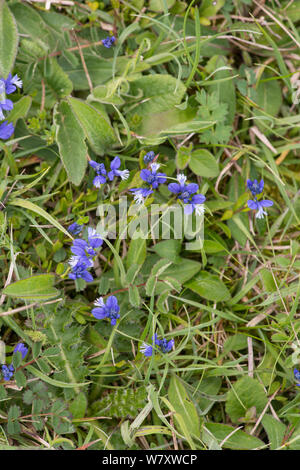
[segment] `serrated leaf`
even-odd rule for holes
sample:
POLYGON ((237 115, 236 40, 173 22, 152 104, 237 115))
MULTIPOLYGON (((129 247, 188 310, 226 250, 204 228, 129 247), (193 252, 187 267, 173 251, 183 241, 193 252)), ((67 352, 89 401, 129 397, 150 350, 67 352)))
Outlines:
POLYGON ((41 274, 26 279, 20 280, 10 284, 4 289, 3 289, 2 293, 8 296, 16 298, 20 298, 30 300, 43 300, 59 296, 59 291, 55 288, 53 286, 55 278, 54 275, 48 274, 41 274))
POLYGON ((15 19, 8 6, 6 0, 0 0, 0 77, 6 78, 11 71, 13 67, 17 51, 18 41, 18 33, 15 19))
POLYGON ((77 118, 93 150, 102 156, 105 152, 116 140, 114 132, 107 118, 100 111, 84 101, 71 97, 68 99, 73 111, 77 118))
POLYGON ((120 388, 108 394, 99 401, 92 404, 92 410, 94 414, 101 414, 105 416, 112 416, 123 419, 127 416, 134 418, 137 416, 138 411, 144 408, 147 396, 147 392, 145 387, 139 387, 135 389, 131 388, 120 388))
POLYGON ((88 402, 85 393, 81 391, 76 397, 71 404, 70 403, 69 409, 74 419, 79 418, 84 418, 87 407, 88 402))
POLYGON ((18 421, 19 415, 20 417, 21 412, 19 407, 15 405, 12 405, 9 409, 8 413, 8 417, 7 428, 9 434, 18 434, 20 431, 20 425, 18 421))
POLYGON ((17 387, 25 387, 27 383, 26 377, 25 377, 24 373, 20 370, 19 370, 15 372, 14 377, 14 378, 16 382, 17 387))
POLYGON ((87 164, 87 148, 85 142, 85 135, 74 114, 68 102, 62 101, 54 107, 54 121, 56 128, 56 136, 61 158, 68 175, 70 181, 78 186, 84 177, 87 164))

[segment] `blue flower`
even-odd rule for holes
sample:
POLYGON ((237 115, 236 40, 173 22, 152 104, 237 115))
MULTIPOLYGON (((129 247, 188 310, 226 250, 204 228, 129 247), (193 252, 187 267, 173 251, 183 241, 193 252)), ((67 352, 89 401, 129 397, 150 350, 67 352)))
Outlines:
POLYGON ((267 215, 267 212, 262 209, 265 207, 269 207, 273 205, 273 201, 269 200, 264 200, 258 201, 255 197, 255 200, 248 200, 247 203, 249 208, 253 210, 256 210, 257 212, 255 216, 256 218, 260 219, 264 218, 264 215, 267 215))
POLYGON ((197 194, 192 196, 184 206, 184 213, 188 215, 192 214, 195 210, 196 215, 201 215, 204 213, 205 209, 203 205, 204 201, 205 203, 206 197, 201 194, 197 194))
POLYGON ((111 296, 107 298, 106 305, 104 302, 102 297, 98 298, 93 304, 97 307, 92 310, 92 315, 97 319, 99 319, 110 318, 111 322, 111 325, 115 325, 117 321, 118 318, 120 318, 120 313, 119 315, 120 308, 118 304, 117 298, 115 296, 111 296))
POLYGON ((134 188, 129 190, 134 193, 134 199, 137 204, 143 204, 146 197, 153 193, 153 190, 145 188, 134 188))
POLYGON ((9 381, 13 376, 14 372, 14 368, 12 364, 8 366, 6 365, 2 365, 2 370, 3 378, 5 381, 9 381))
POLYGON ((113 45, 116 40, 117 39, 113 36, 108 36, 108 37, 102 40, 102 44, 104 47, 109 48, 113 45))
POLYGON ((153 350, 157 349, 164 354, 170 352, 172 349, 174 345, 174 340, 167 341, 165 338, 161 340, 157 339, 157 334, 153 334, 155 335, 152 338, 153 346, 149 345, 148 344, 144 342, 141 347, 140 350, 146 357, 148 357, 152 356, 153 352, 153 350), (154 347, 157 346, 157 348, 154 347))
POLYGON ((166 182, 166 175, 163 173, 157 173, 158 168, 159 169, 160 165, 156 163, 152 163, 151 166, 151 171, 147 169, 145 169, 141 170, 140 175, 141 179, 149 184, 154 189, 158 188, 158 185, 166 182))
POLYGON ((71 248, 72 253, 85 262, 87 257, 88 258, 93 257, 96 253, 93 248, 89 246, 89 245, 85 240, 81 239, 75 239, 71 248))
POLYGON ((0 139, 6 140, 9 139, 14 132, 14 127, 12 123, 7 123, 9 122, 5 121, 1 124, 0 125, 0 139))
POLYGON ((69 232, 75 235, 77 235, 82 231, 83 227, 82 225, 78 224, 75 222, 71 224, 68 228, 69 232))
POLYGON ((13 352, 15 353, 20 352, 21 352, 22 358, 23 359, 24 359, 28 352, 28 348, 23 344, 25 343, 18 343, 15 347, 13 352))
POLYGON ((146 154, 143 159, 145 163, 149 164, 150 163, 154 160, 155 156, 155 155, 154 151, 150 151, 147 153, 146 154))
POLYGON ((98 163, 90 159, 89 164, 96 172, 97 174, 93 181, 93 185, 97 188, 100 188, 101 184, 104 184, 106 181, 106 175, 107 173, 105 167, 103 163, 98 163))
POLYGON ((90 227, 88 227, 88 242, 91 248, 96 248, 100 247, 103 243, 103 241, 99 234, 99 233, 96 232, 96 230, 90 227))
POLYGON ((128 179, 129 175, 129 170, 126 169, 122 171, 117 169, 120 167, 121 163, 121 162, 120 158, 116 156, 113 160, 110 165, 111 170, 108 174, 108 177, 111 182, 113 180, 115 176, 117 176, 121 177, 122 180, 124 180, 128 179))
POLYGON ((87 259, 87 257, 84 261, 81 257, 73 256, 69 261, 69 263, 71 267, 71 273, 69 273, 69 279, 75 280, 81 278, 85 280, 87 282, 92 282, 93 278, 91 274, 86 269, 93 266, 93 262, 92 261, 87 259))
POLYGON ((300 371, 299 370, 295 368, 293 372, 294 372, 294 376, 295 378, 299 383, 295 384, 298 386, 300 386, 300 371))
POLYGON ((16 89, 16 87, 21 88, 22 86, 22 80, 16 74, 13 78, 11 73, 10 72, 6 80, 2 78, 1 80, 5 87, 5 92, 6 94, 10 94, 14 92, 16 89))
POLYGON ((262 193, 263 192, 264 184, 264 180, 263 182, 262 178, 259 184, 256 179, 253 181, 249 179, 247 181, 247 186, 248 188, 251 192, 253 196, 255 196, 262 193))
POLYGON ((6 119, 3 113, 3 109, 5 111, 9 111, 13 109, 13 102, 11 100, 7 99, 4 99, 0 100, 0 120, 6 119))
POLYGON ((187 179, 185 175, 181 174, 180 173, 177 177, 177 179, 178 183, 170 183, 168 186, 169 191, 177 195, 177 198, 181 200, 185 203, 189 203, 189 200, 192 195, 198 191, 198 185, 194 183, 189 184, 185 185, 186 179, 187 179))
POLYGON ((140 351, 147 357, 151 357, 153 353, 153 346, 146 344, 148 343, 143 342, 141 348, 140 346, 140 351))

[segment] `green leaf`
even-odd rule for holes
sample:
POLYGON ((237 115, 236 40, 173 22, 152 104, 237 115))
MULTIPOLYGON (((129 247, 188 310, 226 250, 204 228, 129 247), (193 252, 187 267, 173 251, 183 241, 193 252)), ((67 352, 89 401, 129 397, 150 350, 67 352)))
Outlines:
POLYGON ((70 235, 64 227, 53 217, 49 214, 43 209, 30 201, 31 200, 25 199, 16 198, 10 201, 9 200, 9 204, 13 206, 18 206, 32 211, 45 218, 48 222, 52 223, 55 227, 62 231, 67 237, 72 239, 71 235, 70 235))
POLYGON ((141 300, 138 288, 137 286, 133 285, 134 286, 129 286, 128 292, 129 296, 129 300, 130 304, 134 307, 138 307, 140 305, 141 301, 141 300))
POLYGON ((146 258, 146 240, 141 238, 131 239, 126 259, 126 265, 127 269, 129 269, 131 265, 135 264, 138 265, 142 265, 144 262, 146 258))
POLYGON ((43 300, 59 296, 59 291, 55 288, 53 286, 55 278, 53 274, 41 274, 20 280, 10 284, 4 289, 3 289, 2 293, 8 296, 16 298, 20 298, 28 300, 43 300))
POLYGON ((176 156, 176 166, 181 170, 186 168, 190 161, 192 148, 192 144, 188 147, 181 146, 178 150, 176 156))
POLYGON ((120 105, 124 104, 124 100, 116 93, 116 89, 114 89, 114 81, 111 81, 111 82, 105 85, 100 85, 94 88, 92 94, 88 96, 88 101, 99 101, 100 103, 109 104, 113 104, 117 106, 120 105))
POLYGON ((283 441, 287 428, 284 424, 276 419, 271 415, 267 414, 266 413, 263 417, 261 422, 268 436, 269 441, 271 450, 275 450, 283 444, 283 441))
MULTIPOLYGON (((233 123, 235 114, 236 106, 236 97, 234 79, 232 78, 233 72, 227 69, 226 70, 222 69, 224 70, 220 70, 214 74, 214 82, 225 78, 229 78, 225 81, 220 81, 212 86, 211 90, 217 92, 220 104, 222 103, 226 103, 228 107, 228 111, 224 124, 231 126, 233 123)), ((215 65, 216 69, 221 67, 228 66, 225 57, 219 56, 216 61, 215 65)))
POLYGON ((225 4, 225 0, 217 0, 212 2, 211 0, 204 0, 201 2, 201 6, 199 12, 200 16, 203 17, 207 18, 215 15, 220 8, 225 4))
POLYGON ((110 392, 99 401, 94 402, 91 407, 92 409, 93 415, 97 415, 101 414, 105 416, 121 418, 128 416, 136 418, 138 411, 144 408, 147 397, 147 392, 145 386, 141 386, 134 389, 132 388, 118 388, 115 390, 110 392))
POLYGON ((164 74, 155 74, 144 76, 132 82, 130 90, 132 95, 138 96, 142 95, 140 101, 146 101, 139 104, 130 111, 130 114, 136 114, 143 117, 147 115, 160 113, 166 111, 176 105, 180 104, 181 101, 186 89, 182 82, 170 75, 164 74))
MULTIPOLYGON (((261 107, 264 112, 276 117, 279 112, 282 102, 282 90, 278 80, 273 80, 271 81, 261 81, 256 89, 256 95, 254 101, 261 107)), ((255 109, 255 115, 260 115, 261 113, 255 109)), ((269 75, 264 74, 262 78, 267 78, 269 75)))
POLYGON ((228 425, 217 423, 206 423, 205 428, 215 437, 219 444, 225 440, 222 447, 231 449, 236 450, 246 450, 257 449, 265 447, 265 443, 259 439, 244 432, 240 430, 235 431, 233 427, 228 425), (227 440, 227 436, 232 433, 232 434, 227 440))
POLYGON ((74 115, 70 106, 66 101, 63 101, 54 107, 54 121, 56 128, 56 136, 61 158, 68 175, 70 181, 78 186, 84 177, 87 164, 87 149, 84 141, 85 137, 85 134, 74 115))
POLYGON ((236 334, 228 337, 226 341, 224 342, 223 349, 224 354, 226 354, 231 351, 238 351, 247 348, 247 336, 240 333, 236 334))
POLYGON ((29 96, 23 96, 21 99, 14 103, 14 107, 13 108, 10 112, 7 118, 8 122, 12 122, 15 126, 18 119, 26 117, 29 110, 31 106, 32 100, 33 99, 29 96))
POLYGON ((187 287, 198 294, 205 299, 217 302, 230 300, 231 296, 230 293, 225 284, 216 276, 211 274, 204 271, 201 271, 194 279, 186 283, 184 287, 187 287))
POLYGON ((89 384, 91 382, 79 383, 67 383, 56 380, 49 377, 31 365, 26 365, 26 369, 34 375, 47 383, 48 383, 57 387, 64 388, 75 388, 85 386, 89 384))
POLYGON ((156 12, 160 12, 164 11, 165 7, 164 9, 165 2, 168 9, 169 9, 174 5, 175 1, 176 0, 165 0, 167 1, 161 0, 150 0, 149 5, 149 10, 156 12))
POLYGON ((108 148, 114 143, 116 139, 112 128, 107 117, 101 113, 101 112, 82 100, 71 97, 68 99, 73 111, 78 119, 87 138, 93 150, 102 156, 108 148))
POLYGON ((181 250, 181 240, 171 239, 169 240, 164 240, 154 245, 153 249, 161 258, 165 258, 175 263, 180 263, 181 257, 180 259, 179 254, 181 250))
POLYGON ((227 249, 218 241, 208 240, 204 240, 203 247, 205 253, 215 253, 223 251, 227 249))
POLYGON ((18 27, 18 31, 26 37, 30 37, 36 41, 42 48, 47 50, 51 37, 47 29, 45 24, 35 9, 27 5, 20 3, 15 3, 10 6, 10 8, 17 22, 18 27))
POLYGON ((46 86, 46 97, 49 92, 51 95, 52 99, 57 100, 65 97, 69 95, 73 90, 73 86, 71 81, 68 76, 53 57, 48 57, 39 63, 39 67, 46 86))
POLYGON ((233 386, 233 387, 228 393, 226 404, 226 411, 234 423, 238 422, 240 418, 245 417, 246 413, 249 408, 256 407, 256 417, 262 412, 268 400, 263 387, 257 380, 246 376, 237 381, 233 386))
POLYGON ((25 387, 27 383, 26 377, 25 377, 24 373, 20 370, 19 370, 15 372, 14 376, 15 382, 16 380, 17 387, 25 387))
POLYGON ((0 77, 6 78, 11 71, 13 67, 17 51, 18 41, 18 33, 15 19, 8 6, 6 0, 0 0, 0 77))
POLYGON ((215 158, 208 150, 204 149, 197 149, 199 150, 194 150, 191 154, 189 165, 190 169, 197 175, 204 177, 214 177, 218 176, 219 172, 219 167, 217 162, 215 158))
POLYGON ((70 412, 72 413, 73 419, 80 418, 84 418, 87 407, 87 403, 88 405, 87 399, 85 393, 81 391, 76 397, 70 405, 69 408, 70 412))
MULTIPOLYGON (((168 397, 171 404, 179 415, 183 418, 189 432, 196 437, 200 437, 200 423, 196 408, 190 399, 184 385, 184 382, 175 375, 171 377, 170 385, 168 391, 168 397)), ((177 426, 180 432, 180 425, 175 414, 175 422, 177 422, 177 426)))
POLYGON ((20 423, 19 425, 18 418, 20 417, 21 413, 20 409, 17 405, 13 405, 9 408, 8 415, 7 430, 9 434, 19 434, 21 430, 20 423))
POLYGON ((178 265, 172 266, 171 266, 165 270, 164 275, 164 276, 168 276, 177 279, 179 282, 184 283, 193 277, 196 273, 200 271, 201 267, 201 263, 198 262, 193 260, 181 258, 181 259, 177 261, 180 263, 180 269, 178 269, 178 265))

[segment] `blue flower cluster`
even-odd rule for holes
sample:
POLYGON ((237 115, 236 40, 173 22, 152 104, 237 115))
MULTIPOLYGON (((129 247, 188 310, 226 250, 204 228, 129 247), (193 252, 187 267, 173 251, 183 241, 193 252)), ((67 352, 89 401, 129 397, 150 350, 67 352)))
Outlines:
POLYGON ((150 345, 144 342, 143 343, 140 349, 140 351, 147 357, 151 357, 153 354, 153 350, 154 352, 157 350, 164 354, 170 352, 172 349, 174 345, 174 340, 167 341, 165 338, 161 340, 160 341, 157 337, 157 336, 156 332, 152 338, 152 345, 150 345))
POLYGON ((116 39, 114 36, 110 36, 106 37, 106 38, 102 40, 102 45, 107 48, 111 48, 114 43, 115 43, 116 39))
POLYGON ((273 205, 273 201, 269 200, 260 200, 260 202, 257 198, 257 195, 261 194, 263 191, 264 186, 264 182, 262 179, 259 184, 256 179, 253 181, 249 179, 247 181, 247 186, 249 190, 254 198, 254 200, 251 199, 247 201, 247 204, 250 209, 257 211, 255 217, 259 219, 262 219, 268 213, 262 208, 267 207, 269 207, 273 205))
POLYGON ((23 344, 25 343, 19 343, 15 346, 14 350, 14 353, 20 352, 22 356, 22 358, 23 360, 26 356, 28 352, 28 348, 23 344))
POLYGON ((14 368, 12 364, 8 365, 10 366, 4 365, 2 365, 2 371, 3 379, 6 381, 10 381, 13 376, 14 372, 14 368))
POLYGON ((110 171, 107 173, 104 163, 98 163, 92 160, 89 161, 90 166, 94 169, 97 174, 93 181, 93 185, 99 189, 102 184, 106 183, 108 177, 108 181, 113 181, 114 177, 121 177, 122 181, 128 179, 129 175, 129 170, 125 169, 126 170, 119 170, 121 163, 120 157, 116 156, 113 160, 110 165, 110 171))
POLYGON ((76 235, 80 234, 83 228, 83 225, 79 224, 75 222, 71 224, 68 228, 69 232, 75 235, 76 235))
POLYGON ((118 318, 120 318, 120 313, 119 315, 120 308, 118 304, 118 301, 116 297, 112 295, 107 298, 106 305, 104 302, 103 298, 101 297, 97 299, 93 304, 97 307, 92 310, 92 314, 96 319, 100 319, 109 318, 111 321, 111 325, 115 325, 117 321, 118 318))
POLYGON ((200 194, 196 194, 199 188, 197 184, 194 183, 186 184, 186 176, 182 174, 178 174, 177 179, 178 183, 170 183, 168 186, 169 191, 175 194, 178 200, 181 200, 184 204, 184 212, 188 215, 195 211, 196 214, 199 215, 203 214, 205 209, 203 205, 206 199, 204 195, 200 194))
POLYGON ((146 153, 143 159, 146 164, 147 164, 151 163, 154 159, 155 158, 155 154, 154 151, 148 151, 150 152, 146 153))
POLYGON ((157 163, 152 163, 150 166, 152 170, 146 169, 141 170, 140 175, 141 179, 149 185, 147 188, 134 188, 129 190, 134 194, 134 199, 137 204, 143 204, 146 197, 153 193, 153 189, 157 189, 159 185, 166 182, 166 175, 163 173, 158 173, 157 171, 161 165, 157 163))
MULTIPOLYGON (((0 81, 0 121, 2 121, 6 118, 3 111, 11 111, 13 108, 13 102, 9 99, 6 98, 6 96, 14 92, 18 86, 18 88, 22 88, 22 82, 16 74, 13 78, 10 72, 7 79, 1 78, 0 81)), ((12 123, 8 123, 8 121, 4 121, 0 126, 0 139, 6 140, 10 138, 14 132, 14 127, 12 123)))
MULTIPOLYGON (((188 216, 194 212, 198 215, 202 215, 204 213, 205 209, 203 204, 206 199, 204 195, 200 194, 196 194, 199 188, 199 187, 196 183, 186 184, 187 177, 180 173, 177 177, 178 183, 170 183, 168 186, 169 191, 176 195, 178 200, 184 203, 184 211, 188 216)), ((144 204, 146 198, 151 194, 160 186, 158 185, 165 183, 167 179, 166 173, 157 173, 160 166, 160 163, 151 163, 149 168, 141 170, 140 177, 144 182, 148 184, 148 187, 134 188, 129 190, 134 194, 134 199, 137 204, 144 204)), ((149 151, 144 157, 144 162, 147 164, 155 159, 155 155, 153 151, 149 151)))
MULTIPOLYGON (((71 252, 75 255, 71 257, 69 261, 69 265, 71 266, 71 271, 69 274, 69 278, 73 280, 79 279, 79 278, 83 279, 87 282, 93 282, 93 277, 88 270, 89 268, 93 267, 93 259, 96 254, 96 250, 104 243, 102 239, 95 229, 88 226, 87 241, 82 238, 74 239, 73 244, 71 247, 71 252)), ((79 234, 82 230, 82 226, 76 223, 70 224, 69 230, 74 233, 79 234)))
MULTIPOLYGON (((7 381, 11 380, 14 374, 14 369, 15 371, 13 364, 11 364, 8 366, 4 364, 4 365, 1 366, 1 370, 3 377, 4 380, 7 381)), ((28 348, 23 344, 25 343, 18 343, 15 347, 13 352, 14 354, 18 352, 20 352, 22 356, 22 359, 24 359, 28 352, 28 348)))
POLYGON ((294 372, 294 376, 296 380, 298 383, 295 385, 300 386, 300 372, 299 370, 295 368, 293 372, 294 372))

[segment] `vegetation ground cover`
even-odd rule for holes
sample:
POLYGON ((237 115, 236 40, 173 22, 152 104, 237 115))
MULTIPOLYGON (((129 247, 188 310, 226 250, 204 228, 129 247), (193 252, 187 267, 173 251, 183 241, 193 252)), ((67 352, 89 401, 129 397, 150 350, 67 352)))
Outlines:
POLYGON ((0 0, 0 258, 1 280, 0 317, 0 449, 102 449, 295 450, 300 449, 300 364, 299 321, 300 218, 299 111, 300 89, 300 1, 204 0, 185 1, 175 0, 32 1, 0 0), (187 235, 175 236, 179 220, 169 219, 170 238, 162 237, 162 219, 157 220, 158 238, 150 225, 148 238, 138 237, 137 210, 146 211, 145 221, 156 203, 166 212, 175 203, 188 215, 204 219, 203 243, 190 247, 187 235), (100 204, 116 211, 116 237, 101 232, 100 204), (125 226, 121 214, 121 201, 127 201, 125 226))

